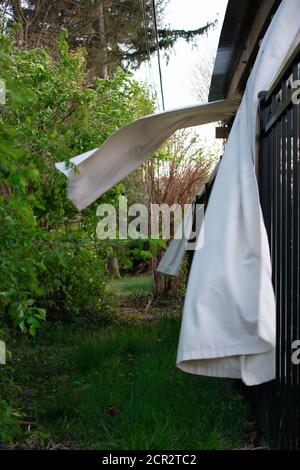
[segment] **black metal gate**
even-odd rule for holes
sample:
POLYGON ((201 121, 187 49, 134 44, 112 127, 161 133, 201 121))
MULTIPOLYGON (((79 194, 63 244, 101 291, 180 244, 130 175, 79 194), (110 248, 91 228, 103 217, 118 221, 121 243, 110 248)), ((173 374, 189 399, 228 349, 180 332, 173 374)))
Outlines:
POLYGON ((298 48, 269 92, 261 92, 260 97, 260 114, 261 124, 260 147, 258 165, 258 175, 261 203, 270 246, 277 315, 276 380, 261 389, 260 399, 265 408, 267 439, 269 446, 287 449, 300 449, 300 313, 299 309, 300 273, 299 221, 300 211, 300 112, 300 92, 300 48, 298 48))

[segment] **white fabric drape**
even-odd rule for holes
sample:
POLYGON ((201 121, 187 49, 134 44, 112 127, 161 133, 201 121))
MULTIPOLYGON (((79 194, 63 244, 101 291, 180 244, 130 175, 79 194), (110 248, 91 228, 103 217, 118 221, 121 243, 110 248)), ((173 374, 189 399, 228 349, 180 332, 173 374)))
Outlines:
POLYGON ((263 90, 267 90, 281 65, 299 29, 300 17, 300 0, 284 0, 275 15, 263 40, 240 107, 233 125, 211 194, 205 218, 204 229, 204 247, 195 253, 191 269, 185 301, 177 359, 177 366, 188 373, 224 377, 241 378, 248 385, 259 384, 273 379, 275 374, 275 302, 271 279, 271 266, 268 242, 260 206, 258 189, 254 166, 258 93, 263 90))
POLYGON ((159 264, 157 268, 157 272, 168 275, 173 276, 177 276, 181 263, 186 252, 188 242, 192 231, 193 217, 193 210, 191 204, 188 211, 185 215, 181 225, 178 229, 173 240, 172 241, 161 259, 159 264))
POLYGON ((101 147, 77 156, 71 159, 72 168, 63 162, 56 164, 56 168, 68 177, 68 196, 78 209, 82 210, 144 162, 159 148, 161 144, 177 130, 183 128, 219 121, 231 116, 238 109, 239 99, 230 99, 201 105, 191 106, 144 117, 122 128, 110 137, 106 141, 101 147))
MULTIPOLYGON (((193 217, 192 206, 190 206, 190 210, 185 215, 182 224, 182 228, 179 228, 168 248, 161 259, 156 271, 162 274, 173 276, 177 276, 183 259, 187 249, 189 239, 191 238, 192 227, 193 223, 193 217), (178 234, 185 234, 180 238, 178 234)), ((198 213, 201 212, 198 222, 199 222, 196 226, 196 237, 199 237, 199 232, 202 224, 203 216, 203 208, 198 208, 198 213)), ((207 182, 209 184, 212 182, 216 175, 219 164, 218 163, 207 182)), ((196 196, 201 197, 205 192, 205 186, 196 196)))

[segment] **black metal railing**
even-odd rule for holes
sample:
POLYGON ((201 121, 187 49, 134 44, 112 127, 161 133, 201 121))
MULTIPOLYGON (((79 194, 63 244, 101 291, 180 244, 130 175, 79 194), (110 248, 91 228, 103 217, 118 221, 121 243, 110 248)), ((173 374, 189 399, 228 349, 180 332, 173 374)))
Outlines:
MULTIPOLYGON (((300 307, 299 303, 300 285, 300 127, 300 45, 295 51, 269 91, 259 93, 260 105, 259 114, 261 126, 259 140, 258 171, 258 182, 261 204, 268 236, 272 263, 272 277, 276 300, 276 380, 257 386, 240 388, 250 402, 256 417, 256 445, 286 449, 300 449, 300 307)), ((194 199, 198 203, 207 204, 214 181, 213 177, 199 198, 194 199)), ((194 255, 190 252, 190 264, 194 255)))
POLYGON ((270 90, 260 94, 260 113, 261 129, 258 165, 258 178, 261 204, 269 240, 272 265, 273 283, 276 301, 276 380, 261 389, 260 403, 265 403, 265 425, 268 444, 272 447, 288 449, 300 449, 300 366, 298 362, 300 355, 300 320, 299 303, 300 281, 299 275, 300 269, 299 227, 300 209, 300 95, 299 91, 300 83, 300 48, 298 48, 270 90))

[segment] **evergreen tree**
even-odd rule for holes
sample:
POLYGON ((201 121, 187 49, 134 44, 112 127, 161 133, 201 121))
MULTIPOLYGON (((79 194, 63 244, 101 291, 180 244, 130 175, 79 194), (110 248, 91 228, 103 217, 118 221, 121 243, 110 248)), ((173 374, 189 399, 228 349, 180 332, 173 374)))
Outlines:
MULTIPOLYGON (((0 8, 3 18, 3 28, 18 22, 20 24, 16 39, 25 47, 30 48, 46 45, 55 51, 58 36, 62 28, 67 29, 69 34, 69 43, 72 48, 83 46, 87 49, 90 74, 105 77, 112 76, 118 66, 129 66, 135 69, 157 51, 153 4, 153 0, 21 0, 0 0, 0 8)), ((195 43, 198 36, 204 34, 215 23, 209 23, 193 31, 179 30, 161 26, 167 0, 156 0, 159 48, 166 53, 170 52, 178 39, 182 38, 189 42, 195 43)))

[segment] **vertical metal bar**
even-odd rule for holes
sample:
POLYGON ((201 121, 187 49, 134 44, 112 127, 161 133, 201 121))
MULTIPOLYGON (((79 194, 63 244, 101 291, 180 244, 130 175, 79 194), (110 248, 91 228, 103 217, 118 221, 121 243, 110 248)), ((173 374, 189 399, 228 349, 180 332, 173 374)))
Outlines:
POLYGON ((266 131, 261 136, 259 171, 259 186, 262 208, 269 239, 272 264, 272 277, 276 299, 276 386, 270 383, 267 391, 269 415, 269 424, 271 431, 271 440, 275 435, 274 428, 280 429, 280 447, 287 449, 300 449, 300 365, 292 364, 292 344, 294 340, 300 340, 300 313, 299 309, 300 281, 300 221, 300 105, 290 104, 285 110, 278 114, 281 104, 285 99, 290 97, 293 91, 290 82, 291 72, 293 80, 299 80, 300 76, 299 53, 292 66, 290 65, 278 86, 271 97, 267 97, 268 102, 262 102, 260 113, 262 123, 271 122, 270 126, 265 126, 266 131), (275 114, 277 119, 271 120, 275 114))
MULTIPOLYGON (((279 437, 281 441, 284 423, 282 421, 282 417, 284 408, 282 392, 283 388, 283 364, 284 338, 282 335, 282 311, 281 307, 282 285, 282 258, 281 254, 282 238, 282 160, 281 137, 281 121, 276 123, 275 132, 275 148, 277 171, 277 198, 276 203, 277 219, 278 223, 277 228, 277 240, 276 255, 277 259, 276 300, 276 308, 277 338, 277 376, 280 406, 280 412, 281 418, 279 423, 279 437)), ((273 96, 273 113, 276 108, 276 96, 273 96)))
MULTIPOLYGON (((269 170, 272 168, 272 141, 264 133, 265 123, 269 120, 271 108, 264 105, 264 101, 267 93, 262 91, 258 96, 259 100, 260 130, 259 155, 258 166, 258 173, 260 198, 262 210, 270 247, 272 244, 272 223, 273 211, 272 196, 274 184, 273 177, 274 172, 269 170)), ((259 385, 253 390, 256 408, 256 442, 258 446, 275 446, 274 431, 276 424, 274 421, 274 414, 275 410, 274 403, 274 382, 271 382, 259 385)))
MULTIPOLYGON (((281 223, 281 197, 282 193, 281 174, 282 161, 281 158, 281 123, 279 120, 273 128, 273 135, 269 133, 269 137, 273 142, 273 157, 272 164, 275 168, 275 190, 273 194, 274 208, 274 217, 276 221, 274 228, 274 255, 276 268, 273 276, 273 280, 276 302, 276 387, 274 387, 276 411, 274 427, 276 430, 276 439, 277 447, 281 446, 282 432, 282 417, 283 413, 282 392, 282 352, 283 348, 281 332, 281 270, 282 266, 281 251, 280 247, 281 243, 282 230, 281 223)), ((272 98, 271 111, 272 116, 277 111, 278 103, 275 93, 272 98)))
MULTIPOLYGON (((300 104, 293 104, 293 306, 292 310, 293 320, 292 340, 300 339, 300 308, 299 301, 300 279, 300 238, 299 234, 300 230, 300 170, 300 121, 299 117, 300 111, 300 104)), ((293 448, 300 449, 300 369, 299 365, 292 364, 292 369, 293 391, 295 407, 295 424, 294 431, 293 448)), ((296 62, 293 67, 293 81, 299 80, 300 76, 300 63, 296 62)))
MULTIPOLYGON (((297 140, 296 136, 297 130, 297 111, 295 106, 293 106, 291 112, 291 182, 292 219, 292 267, 291 265, 292 273, 292 280, 291 287, 292 291, 291 308, 291 340, 297 339, 297 310, 294 309, 297 305, 296 299, 297 289, 297 280, 299 265, 297 268, 297 252, 298 208, 297 199, 298 185, 296 176, 297 162, 297 140)), ((291 448, 293 449, 297 447, 298 407, 296 390, 297 388, 297 367, 291 363, 291 369, 292 408, 294 416, 291 443, 291 448)), ((293 70, 293 79, 296 79, 295 73, 297 69, 294 65, 293 70)))
MULTIPOLYGON (((280 439, 281 431, 280 427, 282 411, 281 413, 282 404, 280 399, 281 395, 280 390, 280 366, 281 360, 280 321, 279 299, 280 285, 280 271, 281 267, 280 262, 280 255, 278 247, 280 242, 280 231, 281 233, 279 208, 280 194, 280 154, 277 147, 277 129, 276 126, 271 128, 268 138, 272 144, 271 150, 272 158, 271 169, 272 167, 274 181, 272 198, 273 204, 273 223, 272 228, 273 236, 272 251, 271 255, 272 259, 272 278, 274 289, 276 304, 276 380, 273 389, 273 401, 274 411, 272 423, 273 446, 278 448, 280 444, 280 439)), ((270 107, 271 113, 275 112, 276 104, 276 99, 274 95, 270 107)))
MULTIPOLYGON (((277 173, 277 169, 275 149, 275 139, 276 135, 275 130, 272 126, 268 138, 268 146, 267 150, 269 153, 270 158, 268 172, 269 170, 271 178, 270 191, 270 233, 269 237, 270 243, 270 251, 272 267, 272 280, 274 288, 274 292, 276 292, 277 252, 277 238, 278 228, 276 205, 277 183, 276 177, 277 173)), ((270 384, 268 399, 270 412, 269 415, 270 439, 270 444, 271 448, 278 448, 278 424, 280 416, 277 400, 278 387, 275 379, 275 381, 270 384)), ((276 359, 276 365, 279 363, 276 359)), ((276 357, 277 355, 277 347, 276 349, 276 357)), ((272 110, 272 105, 269 106, 272 110)))
POLYGON ((292 446, 293 425, 294 419, 293 410, 294 406, 292 392, 292 369, 291 365, 292 323, 292 295, 293 293, 292 284, 292 229, 293 223, 291 181, 292 183, 292 171, 291 156, 292 152, 291 137, 292 110, 288 107, 286 115, 284 118, 286 121, 286 173, 286 225, 285 229, 286 235, 286 244, 285 248, 286 256, 286 269, 285 290, 286 302, 285 306, 286 316, 286 375, 287 397, 287 401, 286 405, 288 429, 287 430, 287 448, 291 450, 292 446))
MULTIPOLYGON (((282 126, 282 134, 281 138, 282 152, 282 235, 283 233, 281 250, 282 262, 282 311, 283 317, 282 328, 282 332, 284 339, 283 359, 284 363, 284 388, 283 392, 284 398, 284 415, 285 421, 284 444, 284 449, 289 449, 289 433, 290 423, 288 410, 289 390, 287 362, 288 340, 288 305, 287 292, 288 288, 287 284, 288 280, 287 264, 288 252, 288 237, 287 230, 289 223, 287 215, 288 201, 288 193, 287 172, 288 160, 287 137, 287 116, 285 114, 281 116, 282 126)), ((281 86, 281 91, 282 101, 284 101, 286 97, 286 90, 285 81, 282 81, 281 86)))

